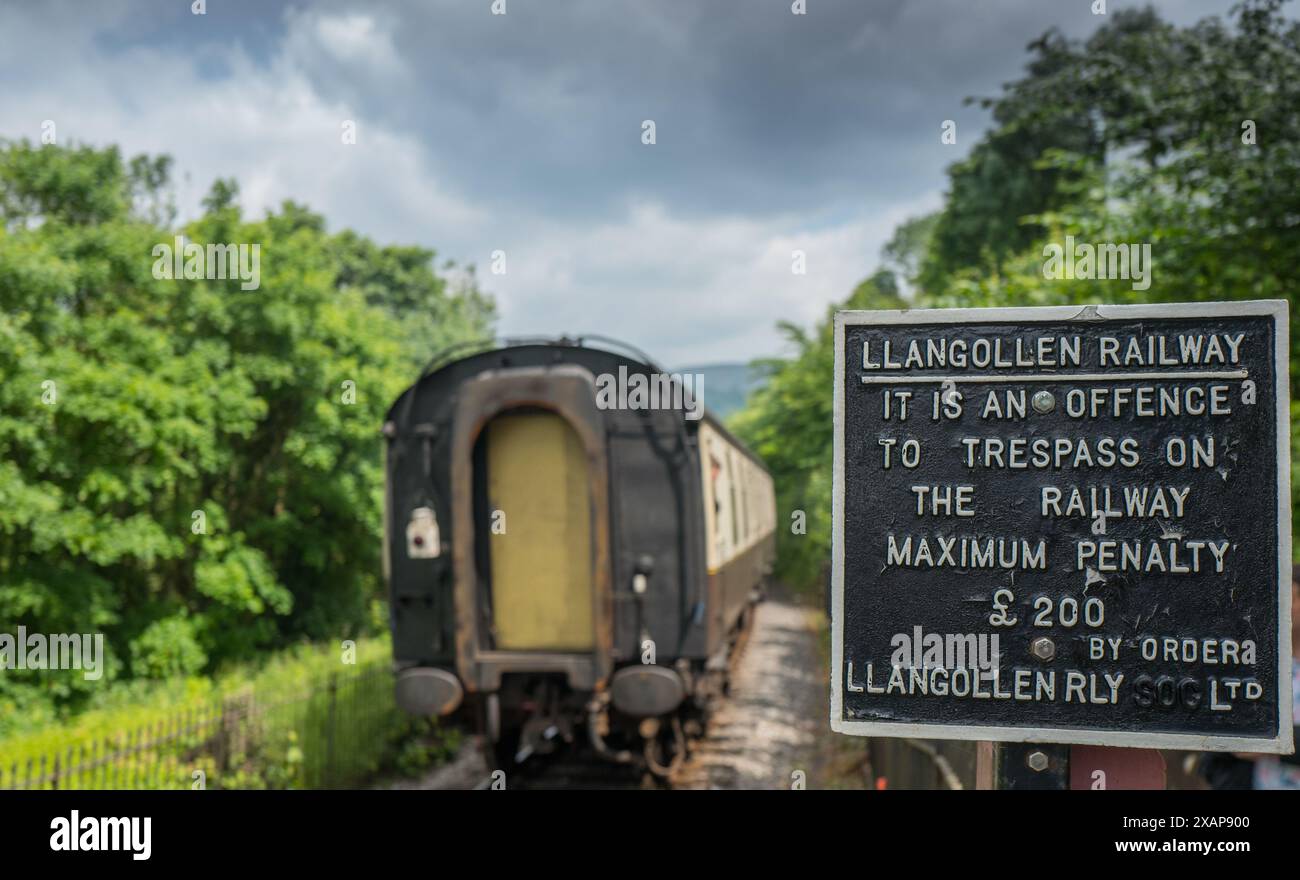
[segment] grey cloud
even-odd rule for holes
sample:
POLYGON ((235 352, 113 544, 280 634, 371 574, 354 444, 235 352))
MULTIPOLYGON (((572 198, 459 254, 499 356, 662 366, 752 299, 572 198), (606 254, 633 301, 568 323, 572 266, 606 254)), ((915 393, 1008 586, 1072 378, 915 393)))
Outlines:
MULTIPOLYGON (((872 270, 893 222, 938 205, 946 166, 965 155, 988 121, 983 111, 962 104, 968 95, 990 95, 1022 71, 1027 43, 1051 26, 1080 37, 1099 25, 1086 0, 808 0, 808 15, 793 16, 789 0, 567 0, 509 0, 505 18, 490 15, 490 0, 368 3, 340 0, 309 4, 209 0, 207 17, 191 16, 188 3, 105 2, 88 5, 59 1, 41 4, 0 3, 0 136, 35 135, 41 118, 58 115, 61 133, 122 143, 127 152, 169 151, 194 181, 190 204, 217 174, 238 176, 255 208, 290 196, 324 211, 334 226, 351 226, 383 239, 433 245, 445 256, 485 265, 496 247, 510 253, 510 276, 480 275, 501 302, 504 333, 595 331, 625 336, 669 364, 751 358, 775 352, 777 319, 813 320, 872 270), (191 101, 228 110, 168 126, 176 112, 149 101, 191 101), (338 118, 357 119, 360 140, 342 162, 337 153, 338 118), (809 276, 791 279, 788 249, 809 247, 809 276), (944 119, 958 122, 959 145, 939 143, 944 119), (642 146, 640 124, 656 120, 658 144, 642 146), (286 95, 284 107, 266 104, 276 89, 286 95), (275 117, 304 107, 290 126, 275 117)), ((1167 0, 1156 7, 1179 24, 1228 10, 1233 0, 1167 0)))

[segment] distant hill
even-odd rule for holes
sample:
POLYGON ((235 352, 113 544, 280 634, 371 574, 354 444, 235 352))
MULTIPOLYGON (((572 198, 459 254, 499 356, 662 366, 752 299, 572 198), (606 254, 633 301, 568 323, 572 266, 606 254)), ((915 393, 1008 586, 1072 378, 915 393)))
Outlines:
POLYGON ((763 383, 763 376, 746 364, 730 363, 678 368, 675 372, 698 374, 704 377, 703 398, 705 407, 717 417, 723 419, 742 408, 749 393, 763 383))

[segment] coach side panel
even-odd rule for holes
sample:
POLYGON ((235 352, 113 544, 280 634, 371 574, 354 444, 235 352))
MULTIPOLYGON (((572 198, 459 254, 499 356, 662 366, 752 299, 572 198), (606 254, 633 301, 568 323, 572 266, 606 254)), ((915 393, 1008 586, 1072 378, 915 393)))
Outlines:
POLYGON ((742 613, 755 589, 763 580, 770 568, 774 548, 775 510, 773 484, 765 470, 726 436, 706 422, 699 429, 700 462, 703 491, 709 607, 709 643, 716 649, 742 613))

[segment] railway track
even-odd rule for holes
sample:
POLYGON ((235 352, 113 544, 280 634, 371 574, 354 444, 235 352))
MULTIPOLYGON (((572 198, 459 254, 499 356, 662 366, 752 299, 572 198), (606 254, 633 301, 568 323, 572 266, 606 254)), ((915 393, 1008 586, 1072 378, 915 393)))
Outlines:
POLYGON ((522 764, 504 768, 504 777, 496 776, 480 750, 457 758, 456 767, 442 767, 428 788, 490 789, 494 787, 512 790, 620 790, 789 787, 791 773, 799 768, 822 706, 822 691, 817 682, 816 649, 808 609, 780 602, 758 604, 750 623, 740 631, 728 662, 731 690, 714 712, 704 736, 689 740, 688 757, 668 781, 654 777, 640 767, 612 763, 579 746, 532 757, 522 764))
POLYGON ((815 755, 819 730, 825 725, 826 702, 817 643, 817 614, 804 606, 769 600, 758 607, 754 623, 733 659, 730 694, 712 718, 708 731, 672 779, 674 789, 787 789, 797 782, 809 788, 821 777, 815 755))

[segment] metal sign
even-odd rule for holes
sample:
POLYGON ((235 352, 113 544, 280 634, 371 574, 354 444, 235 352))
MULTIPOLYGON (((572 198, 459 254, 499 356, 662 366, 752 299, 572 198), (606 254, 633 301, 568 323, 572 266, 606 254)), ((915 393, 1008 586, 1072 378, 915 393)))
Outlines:
POLYGON ((1291 548, 1287 303, 1258 302, 839 313, 836 320, 831 726, 846 734, 1287 753, 1292 750, 1290 610, 1291 548))

